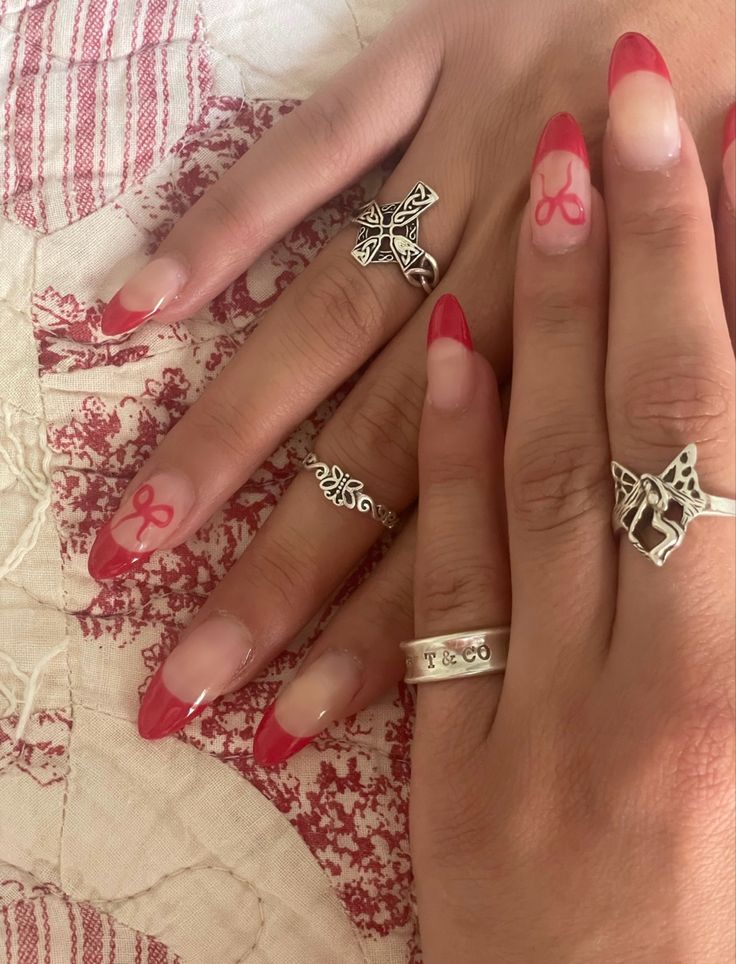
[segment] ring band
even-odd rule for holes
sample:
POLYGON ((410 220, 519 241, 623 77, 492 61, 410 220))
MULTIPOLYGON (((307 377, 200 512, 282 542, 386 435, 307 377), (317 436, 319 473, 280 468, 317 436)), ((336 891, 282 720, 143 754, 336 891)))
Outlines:
POLYGON ((420 683, 504 672, 506 667, 510 634, 510 627, 495 627, 460 633, 424 638, 402 642, 400 646, 406 657, 406 671, 404 679, 406 683, 420 683))
POLYGON ((314 452, 309 452, 302 461, 302 468, 308 471, 313 471, 323 494, 327 500, 336 506, 354 510, 371 515, 373 519, 391 530, 397 523, 400 516, 387 507, 378 503, 364 491, 364 483, 350 475, 337 465, 330 465, 321 461, 314 452))
POLYGON ((439 281, 439 270, 436 260, 418 244, 419 218, 426 210, 439 200, 437 193, 424 182, 419 181, 401 202, 381 205, 374 200, 365 205, 352 220, 359 226, 356 242, 351 254, 364 267, 372 263, 386 263, 394 261, 398 264, 407 281, 414 286, 423 288, 426 294, 430 294, 439 281))
POLYGON ((703 493, 695 468, 697 460, 697 445, 691 444, 683 449, 659 476, 646 473, 639 476, 614 460, 611 464, 615 487, 615 503, 612 520, 614 533, 625 530, 631 543, 656 565, 662 567, 670 554, 682 543, 688 524, 701 515, 736 517, 736 500, 703 493))

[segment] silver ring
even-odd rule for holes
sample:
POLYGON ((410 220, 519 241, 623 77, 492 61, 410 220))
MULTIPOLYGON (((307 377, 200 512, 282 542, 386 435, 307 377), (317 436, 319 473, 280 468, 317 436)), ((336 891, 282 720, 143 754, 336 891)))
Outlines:
POLYGON ((327 500, 336 506, 354 510, 371 515, 373 519, 390 530, 398 523, 399 515, 376 501, 364 491, 364 483, 350 475, 337 465, 330 465, 319 460, 315 453, 309 452, 303 460, 302 466, 305 470, 313 471, 323 494, 327 500))
POLYGON ((736 500, 703 493, 696 470, 697 445, 690 444, 680 452, 659 476, 646 473, 639 476, 616 461, 611 463, 615 487, 615 504, 613 512, 613 532, 625 530, 631 543, 657 566, 662 566, 672 551, 682 543, 687 526, 698 516, 704 515, 736 517, 736 500))
POLYGON ((510 627, 492 628, 424 638, 402 642, 400 646, 406 656, 406 671, 404 679, 406 683, 420 683, 503 672, 506 667, 510 634, 510 627))
POLYGON ((439 200, 437 193, 423 182, 419 181, 401 202, 381 205, 374 200, 365 205, 352 220, 360 226, 352 255, 363 267, 373 263, 386 263, 394 261, 399 265, 407 281, 414 286, 421 287, 429 295, 439 281, 439 270, 436 260, 418 244, 419 218, 426 210, 439 200))

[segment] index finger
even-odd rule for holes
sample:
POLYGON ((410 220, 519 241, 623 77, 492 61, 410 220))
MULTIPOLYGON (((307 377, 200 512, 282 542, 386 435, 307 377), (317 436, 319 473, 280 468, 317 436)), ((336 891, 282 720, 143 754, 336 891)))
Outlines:
MULTIPOLYGON (((418 637, 468 632, 482 628, 508 627, 510 616, 510 589, 503 490, 503 429, 496 380, 488 362, 472 350, 472 341, 460 304, 448 294, 437 302, 429 326, 427 363, 428 389, 422 420, 419 445, 419 499, 417 557, 415 576, 415 630, 418 637)), ((446 747, 457 763, 458 735, 469 754, 484 740, 494 716, 501 685, 501 676, 488 675, 419 685, 415 757, 427 751, 435 757, 446 747)))
POLYGON ((221 291, 291 227, 373 167, 417 126, 433 92, 439 56, 430 31, 417 30, 417 17, 404 24, 400 21, 345 67, 324 88, 284 118, 211 187, 177 223, 148 263, 127 281, 106 306, 100 327, 108 336, 129 332, 155 315, 161 320, 170 323, 186 318, 221 291))

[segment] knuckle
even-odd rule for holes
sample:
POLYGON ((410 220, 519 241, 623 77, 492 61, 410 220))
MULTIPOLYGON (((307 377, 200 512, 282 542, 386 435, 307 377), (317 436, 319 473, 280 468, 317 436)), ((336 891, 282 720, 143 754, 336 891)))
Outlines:
POLYGON ((351 401, 329 435, 329 449, 351 474, 357 475, 373 488, 381 487, 376 493, 382 499, 396 501, 405 499, 412 478, 416 479, 416 458, 417 433, 423 400, 423 387, 406 373, 397 378, 395 372, 392 377, 366 386, 368 390, 351 401))
POLYGON ((305 534, 301 534, 296 531, 289 531, 272 537, 267 545, 252 560, 252 579, 259 591, 268 594, 271 605, 275 606, 274 613, 294 613, 295 603, 300 600, 313 589, 314 564, 313 553, 305 534))
POLYGON ((200 212, 205 219, 213 223, 219 235, 232 240, 239 252, 244 237, 250 246, 257 245, 266 232, 262 222, 256 219, 245 207, 242 197, 228 190, 222 182, 217 182, 208 190, 199 203, 201 207, 200 212))
POLYGON ((376 334, 383 326, 383 305, 370 279, 349 256, 332 260, 329 266, 317 271, 297 303, 296 308, 300 323, 295 330, 300 342, 299 349, 320 356, 350 353, 363 355, 365 346, 375 340, 376 334))
POLYGON ((349 122, 351 109, 336 88, 322 93, 293 114, 300 137, 306 137, 309 144, 319 149, 320 167, 328 174, 335 171, 343 172, 350 164, 354 151, 351 134, 353 126, 349 122))
POLYGON ((382 621, 388 626, 395 627, 406 627, 406 632, 411 632, 413 624, 414 607, 413 602, 413 570, 408 567, 403 570, 392 569, 390 574, 383 574, 380 570, 371 577, 370 586, 371 608, 374 614, 378 612, 382 621))
POLYGON ((241 404, 237 404, 216 382, 199 400, 187 414, 191 434, 194 439, 201 440, 218 453, 218 459, 224 453, 228 453, 238 461, 242 460, 252 445, 253 439, 247 428, 248 425, 254 424, 241 404))
POLYGON ((510 458, 507 465, 510 499, 510 510, 517 521, 530 532, 548 532, 581 520, 598 511, 610 496, 610 481, 606 451, 600 440, 589 431, 553 430, 546 431, 540 426, 541 431, 537 431, 510 458))
POLYGON ((579 278, 571 277, 567 286, 550 281, 546 273, 537 278, 529 280, 527 290, 521 294, 521 317, 526 319, 527 325, 538 331, 543 335, 553 334, 557 336, 568 332, 578 340, 584 324, 590 326, 591 316, 599 315, 603 317, 599 291, 592 286, 579 283, 579 278))
POLYGON ((693 354, 670 355, 660 359, 656 368, 641 365, 630 373, 623 387, 624 402, 620 409, 623 422, 622 429, 630 443, 643 449, 666 448, 685 442, 706 443, 728 437, 733 392, 732 375, 724 371, 722 360, 703 357, 694 358, 693 354))
POLYGON ((670 254, 691 249, 704 225, 703 215, 698 211, 678 201, 677 203, 660 203, 643 204, 622 214, 620 224, 623 233, 628 238, 640 241, 646 245, 648 251, 656 253, 670 254))
POLYGON ((423 623, 434 631, 463 624, 487 608, 491 589, 496 592, 499 586, 506 583, 508 577, 490 560, 472 552, 465 546, 458 546, 456 533, 452 532, 445 535, 441 533, 433 535, 431 559, 423 565, 418 577, 419 597, 419 607, 423 623))

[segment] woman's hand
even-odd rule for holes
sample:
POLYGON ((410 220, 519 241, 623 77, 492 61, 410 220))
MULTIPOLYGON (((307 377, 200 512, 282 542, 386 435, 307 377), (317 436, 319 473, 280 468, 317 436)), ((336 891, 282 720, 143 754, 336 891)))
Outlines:
MULTIPOLYGON (((491 676, 419 685, 411 797, 411 839, 426 964, 505 962, 645 964, 723 964, 734 949, 734 667, 736 519, 690 516, 706 494, 736 495, 735 365, 721 299, 710 205, 693 138, 677 112, 664 65, 650 49, 650 71, 625 72, 621 41, 614 55, 609 127, 603 146, 606 202, 576 185, 568 213, 586 215, 564 249, 550 243, 564 222, 530 203, 521 222, 516 283, 513 388, 504 459, 498 406, 490 368, 479 356, 444 338, 428 349, 429 384, 421 430, 416 606, 417 634, 423 637, 509 623, 506 551, 499 520, 504 462, 512 596, 510 651, 505 678, 491 676), (665 476, 665 466, 678 460, 663 489, 651 478, 638 489, 621 473, 623 495, 633 493, 625 521, 630 526, 641 506, 644 545, 665 568, 659 568, 624 535, 616 542, 610 528, 614 491, 609 468, 611 457, 638 475, 665 476), (697 469, 679 454, 697 442, 697 469), (680 547, 672 548, 678 522, 686 531, 680 547), (610 306, 607 297, 607 238, 610 244, 610 306)), ((556 183, 570 163, 581 178, 582 143, 568 129, 567 150, 544 154, 536 169, 556 183)))
MULTIPOLYGON (((617 4, 535 3, 493 4, 469 0, 449 4, 432 1, 415 5, 360 58, 254 147, 177 225, 147 268, 124 287, 107 311, 103 324, 110 333, 127 329, 154 313, 163 322, 175 322, 196 311, 297 220, 400 144, 407 148, 380 195, 382 202, 400 200, 420 178, 437 190, 441 201, 422 217, 421 244, 439 260, 443 279, 436 293, 455 291, 477 321, 477 345, 504 377, 509 366, 513 244, 521 209, 528 155, 544 116, 560 106, 572 106, 595 142, 603 129, 604 82, 598 69, 601 53, 633 16, 617 4)), ((100 534, 90 558, 90 572, 99 579, 124 573, 154 551, 183 543, 237 489, 289 431, 376 352, 380 352, 314 445, 319 457, 364 481, 367 493, 400 512, 416 497, 416 440, 424 388, 422 345, 432 301, 404 281, 396 266, 360 267, 350 256, 356 231, 349 227, 337 236, 261 321, 256 331, 133 480, 118 512, 100 534)), ((145 736, 158 737, 177 729, 219 694, 238 687, 258 673, 303 627, 383 531, 373 520, 334 507, 324 499, 312 475, 302 473, 244 555, 201 610, 186 638, 149 691, 140 725, 145 736)), ((314 654, 349 647, 355 657, 339 711, 350 714, 373 701, 402 671, 395 643, 412 632, 411 573, 412 527, 398 539, 379 569, 317 644, 314 654)), ((729 57, 719 58, 704 81, 699 62, 725 37, 732 13, 727 1, 711 3, 707 18, 680 0, 659 22, 660 2, 638 4, 635 24, 651 27, 673 57, 686 92, 684 108, 705 144, 711 175, 716 169, 718 131, 731 78, 729 57)))

